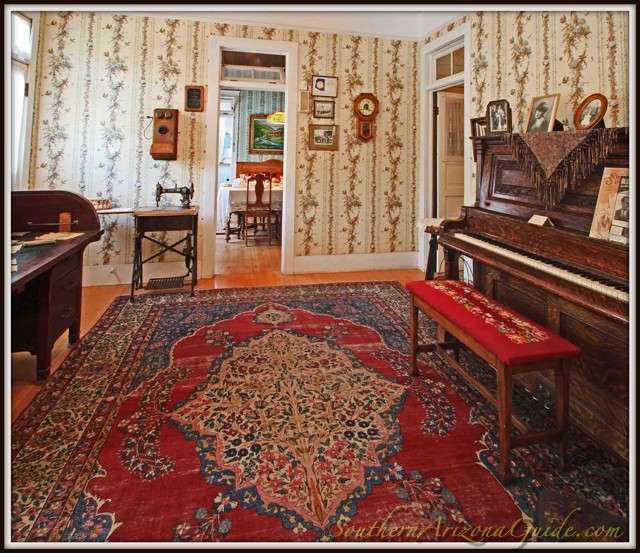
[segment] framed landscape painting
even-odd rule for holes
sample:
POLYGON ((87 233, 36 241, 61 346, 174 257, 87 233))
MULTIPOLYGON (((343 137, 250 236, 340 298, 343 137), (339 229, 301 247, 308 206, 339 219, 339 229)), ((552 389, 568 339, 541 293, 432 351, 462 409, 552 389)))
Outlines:
POLYGON ((282 155, 284 151, 284 124, 275 124, 267 123, 267 114, 256 114, 250 115, 249 134, 249 154, 271 154, 282 155))

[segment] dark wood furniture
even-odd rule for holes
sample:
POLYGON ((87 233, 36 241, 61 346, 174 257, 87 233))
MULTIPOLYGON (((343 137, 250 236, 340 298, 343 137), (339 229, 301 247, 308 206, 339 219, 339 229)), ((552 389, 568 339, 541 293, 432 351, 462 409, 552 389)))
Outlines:
POLYGON ((256 232, 259 226, 266 226, 268 240, 268 244, 271 245, 271 227, 278 225, 278 217, 276 212, 272 208, 272 188, 271 181, 267 179, 266 175, 260 174, 255 174, 250 177, 250 181, 256 181, 253 190, 247 187, 244 217, 244 226, 245 246, 248 246, 249 238, 249 229, 254 228, 256 232), (267 180, 267 184, 265 186, 265 180, 267 180))
POLYGON ((92 203, 79 194, 63 191, 38 190, 34 191, 13 191, 11 195, 11 233, 27 233, 19 238, 26 241, 40 235, 67 229, 74 233, 82 233, 77 237, 39 246, 23 247, 14 255, 17 261, 18 270, 11 273, 11 351, 27 351, 37 356, 36 369, 36 383, 43 383, 50 375, 51 351, 55 342, 65 331, 69 330, 69 345, 77 342, 80 336, 83 260, 85 246, 99 239, 103 232, 95 209, 92 203))
MULTIPOLYGON (((445 272, 447 278, 458 278, 458 256, 463 255, 473 260, 473 282, 477 289, 560 335, 581 348, 584 354, 570 362, 571 380, 570 420, 606 448, 627 461, 629 456, 629 247, 588 237, 604 167, 629 167, 628 129, 619 129, 615 143, 607 155, 591 174, 575 184, 560 201, 552 205, 537 198, 536 190, 501 136, 475 137, 473 143, 477 158, 477 192, 474 206, 463 207, 460 219, 442 222, 438 239, 445 252, 445 272), (554 227, 540 226, 527 223, 533 214, 549 217, 554 227)), ((554 382, 542 376, 525 380, 552 390, 554 382)))
MULTIPOLYGON (((271 159, 264 161, 257 162, 251 161, 243 161, 236 162, 236 178, 240 178, 244 174, 248 179, 251 175, 258 174, 265 175, 269 180, 278 179, 282 180, 283 174, 283 160, 271 159)), ((227 242, 229 242, 231 234, 236 234, 239 240, 244 234, 246 238, 245 225, 245 214, 244 203, 243 205, 235 210, 232 204, 226 223, 225 233, 227 242), (232 224, 232 217, 236 217, 236 226, 232 224)), ((281 209, 275 210, 278 223, 276 228, 279 229, 279 225, 281 209)))
POLYGON ((268 179, 278 178, 282 178, 283 172, 283 161, 281 160, 272 159, 267 161, 257 162, 248 161, 246 162, 236 162, 236 178, 240 177, 242 174, 246 175, 250 175, 258 173, 266 175, 268 179))
POLYGON ((198 222, 198 206, 186 208, 175 206, 139 208, 133 210, 135 222, 135 240, 131 290, 131 301, 134 301, 135 290, 143 287, 143 264, 156 258, 168 251, 172 251, 185 258, 186 275, 180 277, 175 277, 148 279, 147 288, 152 289, 182 287, 187 276, 191 275, 190 281, 191 295, 194 296, 194 287, 197 282, 197 244, 198 222), (148 233, 165 231, 187 231, 184 236, 171 244, 166 244, 147 234, 148 233), (143 259, 142 245, 144 239, 159 246, 159 250, 147 258, 143 259), (182 251, 176 248, 183 243, 182 251))
POLYGON ((515 448, 552 441, 559 441, 559 454, 558 463, 560 470, 565 470, 568 433, 569 385, 569 369, 565 360, 580 354, 580 350, 562 338, 542 329, 545 334, 544 338, 530 341, 512 342, 503 336, 506 329, 534 328, 535 324, 513 311, 509 317, 505 317, 507 309, 482 295, 467 284, 454 280, 432 283, 419 281, 407 283, 406 287, 410 291, 411 349, 411 360, 414 377, 419 375, 417 352, 435 351, 457 371, 498 410, 498 430, 500 449, 498 474, 502 482, 508 483, 511 479, 509 467, 510 451, 515 448), (556 386, 556 428, 540 431, 533 431, 512 412, 513 375, 553 370, 556 386), (494 368, 497 376, 497 394, 493 393, 457 361, 460 343, 468 348, 494 368), (418 319, 420 310, 453 337, 455 341, 420 344, 418 340, 418 319), (501 321, 506 327, 500 330, 487 323, 485 317, 501 321), (457 300, 452 300, 450 294, 473 303, 473 312, 457 300), (512 423, 520 430, 520 434, 512 435, 512 423), (447 352, 452 348, 455 352, 456 359, 447 352))

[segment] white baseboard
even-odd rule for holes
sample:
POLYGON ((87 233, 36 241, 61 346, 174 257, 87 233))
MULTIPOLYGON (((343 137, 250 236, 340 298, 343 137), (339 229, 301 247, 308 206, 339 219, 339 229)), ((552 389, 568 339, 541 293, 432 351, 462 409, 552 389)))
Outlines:
POLYGON ((362 254, 327 255, 315 256, 300 256, 294 258, 294 274, 362 271, 375 270, 414 269, 418 268, 418 252, 400 252, 396 253, 362 254))
MULTIPOLYGON (((126 284, 131 285, 132 273, 133 264, 113 264, 115 265, 93 266, 85 266, 83 270, 83 286, 93 286, 126 284)), ((143 279, 145 283, 150 278, 165 278, 186 275, 186 268, 184 262, 168 262, 166 263, 152 263, 144 264, 143 269, 143 279)))
MULTIPOLYGON (((396 253, 364 254, 329 255, 294 257, 294 274, 342 272, 377 270, 414 269, 418 268, 418 252, 400 252, 396 253)), ((83 276, 83 286, 94 286, 131 284, 132 272, 132 264, 116 264, 101 266, 85 266, 83 276)), ((186 271, 184 262, 169 262, 165 263, 151 263, 143 265, 143 277, 144 283, 150 278, 165 278, 185 275, 186 271)))

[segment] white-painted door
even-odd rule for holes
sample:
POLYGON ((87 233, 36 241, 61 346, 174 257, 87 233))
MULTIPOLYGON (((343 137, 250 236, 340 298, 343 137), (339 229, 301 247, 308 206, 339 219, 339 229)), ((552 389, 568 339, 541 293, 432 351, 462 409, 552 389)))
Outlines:
MULTIPOLYGON (((450 92, 437 92, 437 151, 436 155, 437 163, 436 188, 436 217, 449 219, 458 218, 464 201, 464 95, 450 92)), ((437 268, 439 273, 441 269, 442 250, 439 248, 437 268)))
POLYGON ((458 218, 460 214, 460 209, 464 202, 464 110, 463 95, 449 92, 438 92, 438 141, 437 158, 438 162, 437 179, 437 217, 446 218, 458 218))

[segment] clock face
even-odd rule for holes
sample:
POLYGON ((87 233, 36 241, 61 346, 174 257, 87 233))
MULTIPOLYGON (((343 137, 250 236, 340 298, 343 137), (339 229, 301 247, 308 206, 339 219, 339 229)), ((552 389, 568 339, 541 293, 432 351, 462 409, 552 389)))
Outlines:
POLYGON ((364 98, 358 102, 357 106, 358 110, 362 115, 366 116, 370 116, 375 110, 374 102, 367 98, 364 98))

